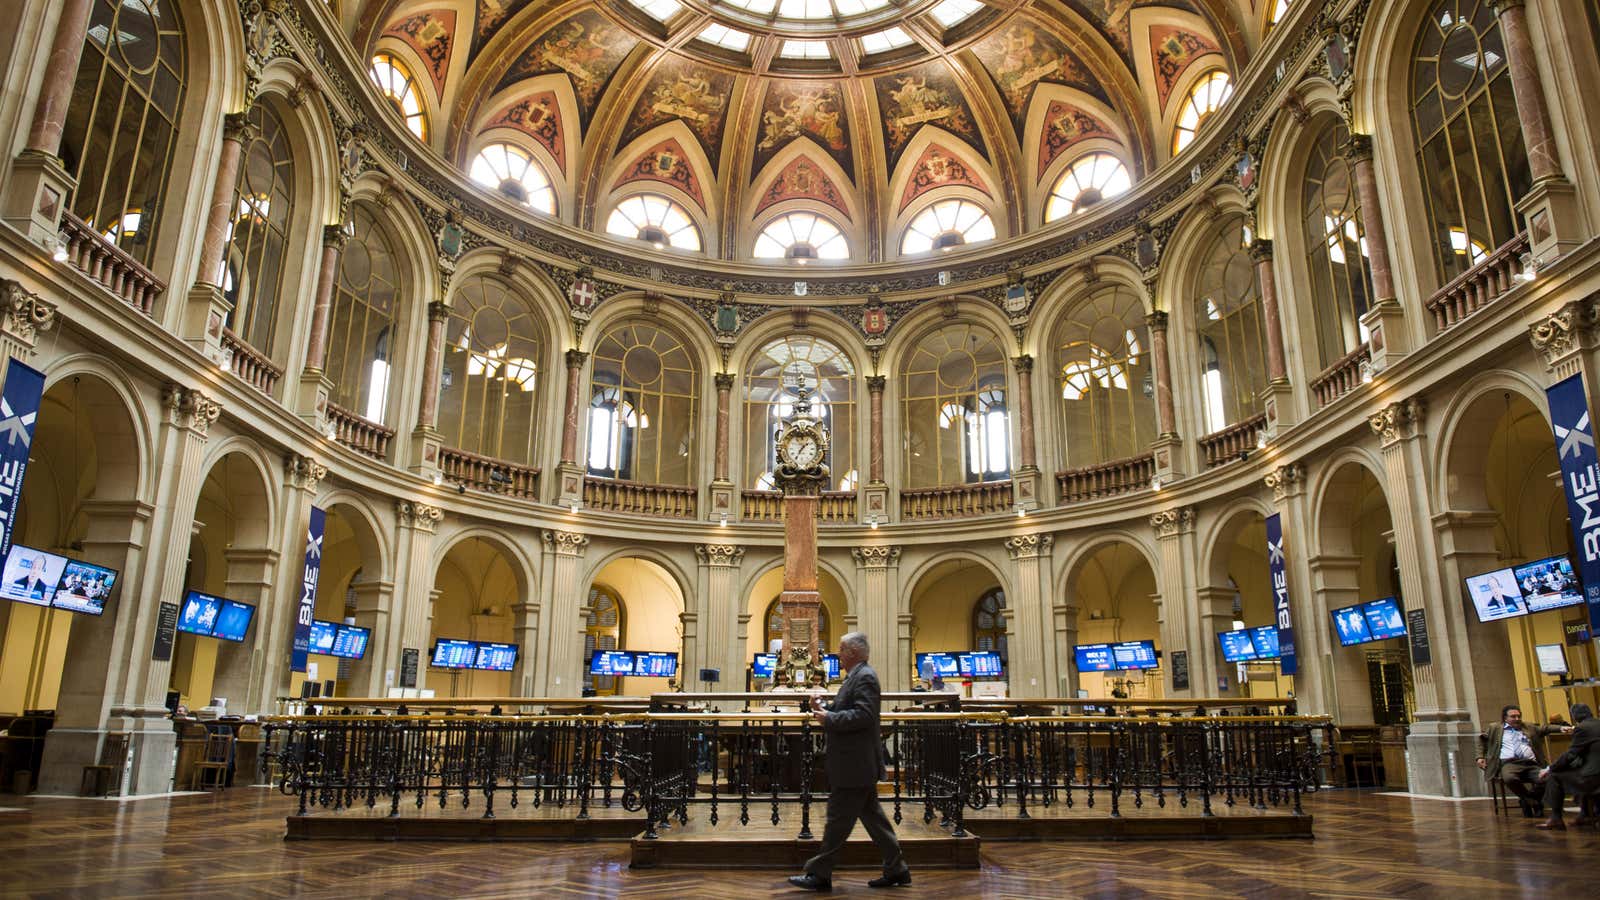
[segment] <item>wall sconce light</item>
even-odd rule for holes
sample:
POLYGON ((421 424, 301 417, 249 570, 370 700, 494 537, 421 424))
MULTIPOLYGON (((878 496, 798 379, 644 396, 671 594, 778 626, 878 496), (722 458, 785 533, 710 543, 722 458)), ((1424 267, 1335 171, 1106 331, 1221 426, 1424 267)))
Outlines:
POLYGON ((728 522, 728 517, 726 513, 722 513, 720 517, 719 523, 719 527, 727 528, 728 522))
POLYGON ((58 233, 55 239, 52 254, 52 259, 56 262, 66 262, 68 259, 68 253, 67 242, 64 236, 58 233))
POLYGON ((878 528, 878 518, 875 516, 870 518, 868 523, 870 529, 875 530, 878 528))
POLYGON ((1537 276, 1537 262, 1530 251, 1524 251, 1519 258, 1520 271, 1515 277, 1522 282, 1528 282, 1534 280, 1537 276))
POLYGON ((569 504, 569 513, 575 514, 579 512, 580 506, 580 502, 576 499, 572 499, 569 504))
POLYGON ((1158 475, 1152 477, 1150 484, 1152 491, 1160 491, 1162 488, 1162 482, 1160 476, 1158 475))

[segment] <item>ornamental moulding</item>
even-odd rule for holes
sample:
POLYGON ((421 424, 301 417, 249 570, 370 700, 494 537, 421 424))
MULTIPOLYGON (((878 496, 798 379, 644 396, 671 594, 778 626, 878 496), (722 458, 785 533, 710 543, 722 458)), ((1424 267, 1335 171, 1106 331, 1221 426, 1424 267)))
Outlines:
POLYGON ((441 508, 414 501, 401 499, 396 501, 397 518, 400 526, 428 533, 434 533, 437 525, 442 519, 443 514, 441 508))
POLYGON ((1181 533, 1192 531, 1196 518, 1194 507, 1182 507, 1156 512, 1150 516, 1149 521, 1158 538, 1171 538, 1181 533))
POLYGON ((721 567, 737 567, 740 563, 745 552, 744 547, 736 545, 726 545, 708 544, 695 546, 695 551, 700 564, 721 567))
POLYGON ((589 538, 582 534, 570 532, 545 530, 541 532, 541 537, 546 550, 552 550, 559 556, 582 557, 589 543, 589 538))
POLYGON ((1050 534, 1032 534, 1016 536, 1007 540, 1004 546, 1012 559, 1035 558, 1041 556, 1048 555, 1053 546, 1054 536, 1050 534))
POLYGON ((853 558, 858 566, 869 568, 885 568, 892 565, 897 565, 902 551, 899 546, 883 545, 879 546, 856 547, 851 550, 853 558))
POLYGON ((1425 410, 1425 402, 1420 398, 1411 398, 1392 403, 1370 416, 1368 422, 1374 433, 1379 436, 1382 446, 1387 447, 1401 440, 1417 436, 1420 432, 1425 410))

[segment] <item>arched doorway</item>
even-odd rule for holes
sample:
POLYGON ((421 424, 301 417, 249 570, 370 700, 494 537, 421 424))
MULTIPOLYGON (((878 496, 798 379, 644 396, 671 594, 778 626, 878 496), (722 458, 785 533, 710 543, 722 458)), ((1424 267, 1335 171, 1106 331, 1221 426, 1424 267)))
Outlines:
POLYGON ((1293 677, 1282 675, 1279 661, 1271 655, 1272 646, 1256 646, 1260 641, 1250 640, 1250 645, 1263 656, 1242 662, 1228 662, 1217 634, 1238 629, 1272 628, 1275 637, 1276 613, 1268 560, 1265 516, 1257 509, 1240 509, 1228 516, 1217 530, 1203 584, 1197 596, 1201 629, 1195 640, 1202 642, 1190 665, 1202 656, 1211 664, 1196 685, 1209 695, 1216 684, 1220 695, 1265 698, 1291 697, 1294 687, 1293 677), (1217 676, 1228 677, 1228 688, 1222 689, 1217 676))
MULTIPOLYGON (((1161 623, 1155 575, 1147 558, 1138 548, 1124 541, 1112 541, 1102 545, 1074 565, 1067 579, 1067 598, 1077 609, 1077 645, 1150 641, 1163 670, 1167 664, 1161 638, 1161 623)), ((1074 654, 1070 660, 1077 675, 1076 688, 1082 695, 1095 698, 1118 697, 1157 699, 1164 697, 1164 679, 1158 669, 1117 669, 1105 671, 1081 671, 1074 654)))
POLYGON ((655 561, 638 557, 623 557, 611 560, 597 572, 591 584, 584 613, 586 626, 582 676, 585 694, 639 696, 668 692, 684 681, 682 645, 682 617, 685 607, 684 590, 670 571, 655 561), (590 654, 605 649, 678 654, 679 672, 672 678, 641 676, 589 676, 590 654))
POLYGON ((322 560, 314 616, 319 622, 353 626, 365 631, 365 648, 359 659, 318 652, 318 645, 312 647, 307 661, 317 663, 317 681, 334 680, 337 697, 374 697, 384 695, 383 666, 374 662, 381 653, 388 610, 392 603, 393 586, 384 574, 384 556, 371 519, 350 503, 334 503, 326 507, 322 560))
MULTIPOLYGON (((475 535, 458 540, 445 555, 435 574, 428 662, 432 663, 432 649, 441 639, 506 644, 515 644, 515 607, 520 606, 527 590, 509 552, 499 542, 475 535)), ((501 697, 513 695, 513 672, 465 667, 461 668, 431 668, 426 682, 438 697, 501 697)), ((518 646, 518 660, 533 648, 518 646)))
MULTIPOLYGON (((1009 654, 1011 618, 1008 614, 1005 592, 995 571, 974 559, 962 557, 940 561, 922 573, 912 587, 910 602, 912 656, 905 661, 914 685, 919 678, 926 682, 931 673, 916 671, 918 654, 947 653, 953 655, 979 650, 999 652, 1005 678, 991 680, 1009 684, 1011 672, 1009 654)), ((945 687, 967 689, 967 679, 948 679, 945 687)))

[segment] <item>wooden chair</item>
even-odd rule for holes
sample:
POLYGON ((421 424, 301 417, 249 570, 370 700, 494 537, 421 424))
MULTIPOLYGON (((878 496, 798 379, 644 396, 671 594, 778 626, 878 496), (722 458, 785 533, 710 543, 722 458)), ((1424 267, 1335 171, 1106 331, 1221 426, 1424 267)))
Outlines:
POLYGON ((1507 789, 1502 778, 1496 776, 1489 779, 1489 787, 1494 815, 1498 816, 1503 814, 1509 817, 1511 813, 1511 806, 1507 789))
POLYGON ((215 773, 215 781, 210 789, 219 790, 226 787, 227 775, 232 753, 233 737, 232 733, 211 733, 207 738, 205 755, 203 759, 195 763, 190 785, 191 790, 199 789, 195 786, 205 784, 207 771, 215 773))
POLYGON ((80 794, 84 796, 108 797, 113 789, 120 789, 120 776, 124 767, 130 739, 126 733, 113 733, 107 735, 102 747, 98 763, 84 766, 80 794))

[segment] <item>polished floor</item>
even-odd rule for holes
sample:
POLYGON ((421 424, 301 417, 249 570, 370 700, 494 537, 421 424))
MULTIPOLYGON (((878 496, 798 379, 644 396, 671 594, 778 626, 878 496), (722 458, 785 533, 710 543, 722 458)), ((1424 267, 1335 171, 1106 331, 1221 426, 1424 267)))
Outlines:
MULTIPOLYGON (((182 796, 126 802, 0 796, 0 897, 144 897, 180 895, 386 897, 577 897, 754 898, 790 894, 780 873, 710 869, 630 872, 628 844, 476 844, 282 841, 291 801, 265 789, 241 788, 216 795, 182 796)), ((915 886, 890 896, 985 897, 1362 897, 1595 896, 1592 866, 1600 852, 1600 831, 1537 832, 1529 820, 1491 817, 1487 802, 1445 802, 1359 792, 1327 792, 1308 798, 1308 811, 1316 815, 1316 840, 1028 843, 985 843, 981 871, 918 872, 915 886)), ((835 894, 882 897, 862 884, 871 873, 846 871, 836 883, 835 894)))

